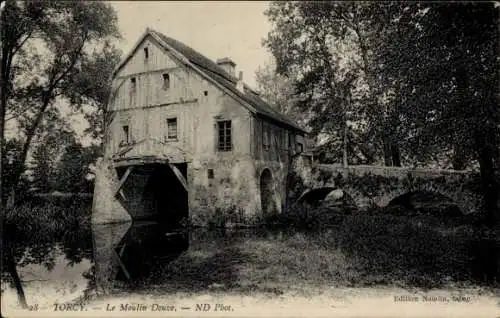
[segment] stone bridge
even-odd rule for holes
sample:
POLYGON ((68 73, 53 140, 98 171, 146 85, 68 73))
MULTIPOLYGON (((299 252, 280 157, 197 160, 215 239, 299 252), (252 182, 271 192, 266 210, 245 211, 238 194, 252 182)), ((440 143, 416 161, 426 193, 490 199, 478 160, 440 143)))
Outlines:
POLYGON ((352 166, 311 164, 308 158, 302 158, 294 164, 289 179, 289 203, 300 202, 307 196, 311 196, 313 192, 321 192, 326 193, 336 189, 340 189, 352 198, 359 209, 386 207, 391 201, 403 195, 414 192, 429 192, 442 195, 453 201, 464 214, 473 213, 480 210, 483 204, 480 179, 478 173, 467 171, 422 169, 398 167, 372 166, 352 166))

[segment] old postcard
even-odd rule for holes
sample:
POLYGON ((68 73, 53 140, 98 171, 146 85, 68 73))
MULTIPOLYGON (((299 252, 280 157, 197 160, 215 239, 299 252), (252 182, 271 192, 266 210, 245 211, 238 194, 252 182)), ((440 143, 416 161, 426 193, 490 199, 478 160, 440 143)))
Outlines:
POLYGON ((500 317, 500 129, 499 6, 494 3, 388 2, 305 2, 23 1, 1 1, 0 198, 2 244, 1 271, 1 316, 6 317, 479 317, 500 317))

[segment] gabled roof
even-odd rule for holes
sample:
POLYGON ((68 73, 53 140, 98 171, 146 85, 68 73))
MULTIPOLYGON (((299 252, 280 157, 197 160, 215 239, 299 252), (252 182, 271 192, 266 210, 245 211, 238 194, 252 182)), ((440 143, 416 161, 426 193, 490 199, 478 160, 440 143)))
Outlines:
POLYGON ((116 68, 114 73, 115 75, 134 53, 142 42, 148 35, 152 35, 166 50, 174 50, 174 53, 180 54, 187 62, 192 64, 193 68, 203 73, 203 75, 230 92, 243 102, 242 105, 248 104, 250 110, 256 114, 293 129, 304 133, 307 132, 286 116, 277 111, 266 102, 254 91, 245 84, 243 92, 237 88, 238 79, 234 75, 230 74, 214 62, 200 53, 188 46, 172 38, 168 37, 161 33, 148 28, 144 34, 137 43, 134 48, 116 68))

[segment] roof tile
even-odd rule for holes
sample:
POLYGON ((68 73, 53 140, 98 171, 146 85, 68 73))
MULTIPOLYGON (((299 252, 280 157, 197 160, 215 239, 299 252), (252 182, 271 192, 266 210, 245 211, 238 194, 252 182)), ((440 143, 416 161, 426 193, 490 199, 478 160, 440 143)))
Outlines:
POLYGON ((244 92, 239 91, 236 86, 238 79, 231 74, 227 73, 224 69, 208 58, 186 45, 157 31, 149 29, 149 32, 153 32, 167 44, 173 48, 198 67, 202 69, 206 75, 223 86, 255 108, 258 114, 289 127, 302 132, 306 131, 303 129, 286 116, 276 110, 267 103, 255 92, 247 86, 245 86, 244 92))

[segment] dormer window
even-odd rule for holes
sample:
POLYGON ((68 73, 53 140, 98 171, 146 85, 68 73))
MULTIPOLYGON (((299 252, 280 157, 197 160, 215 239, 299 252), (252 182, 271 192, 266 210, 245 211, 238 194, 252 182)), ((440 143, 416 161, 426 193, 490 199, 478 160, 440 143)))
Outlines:
POLYGON ((147 61, 149 57, 149 54, 148 47, 145 47, 144 50, 144 55, 145 61, 147 61))
POLYGON ((162 89, 164 90, 168 90, 170 86, 170 78, 168 73, 165 73, 161 76, 163 76, 163 82, 162 89))

